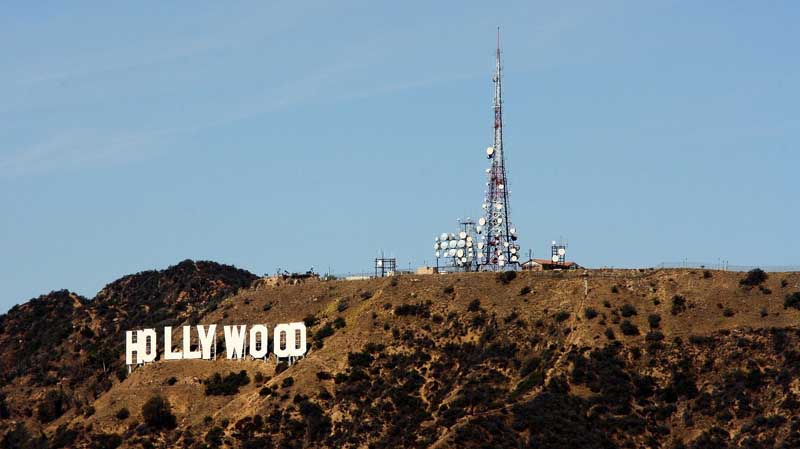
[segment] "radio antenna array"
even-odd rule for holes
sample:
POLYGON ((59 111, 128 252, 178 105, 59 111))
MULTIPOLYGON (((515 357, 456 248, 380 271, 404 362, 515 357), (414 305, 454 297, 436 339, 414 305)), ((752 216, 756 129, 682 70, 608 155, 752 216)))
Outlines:
POLYGON ((486 170, 488 179, 486 195, 483 205, 483 216, 479 221, 476 231, 482 235, 482 247, 478 256, 481 269, 485 271, 492 271, 510 269, 516 269, 519 265, 519 246, 516 242, 518 237, 510 219, 509 194, 503 142, 502 89, 502 72, 500 42, 500 33, 498 27, 497 36, 496 63, 495 72, 493 77, 494 89, 493 109, 494 113, 493 136, 493 145, 486 150, 486 157, 492 161, 490 167, 486 170))

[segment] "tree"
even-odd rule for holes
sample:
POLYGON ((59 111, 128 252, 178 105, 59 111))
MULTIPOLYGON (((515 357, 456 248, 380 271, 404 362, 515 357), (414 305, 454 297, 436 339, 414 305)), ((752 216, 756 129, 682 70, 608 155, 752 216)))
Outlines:
POLYGON ((147 425, 155 429, 172 429, 176 427, 176 418, 171 411, 171 407, 167 399, 159 395, 157 395, 150 398, 142 407, 142 415, 144 420, 147 425))

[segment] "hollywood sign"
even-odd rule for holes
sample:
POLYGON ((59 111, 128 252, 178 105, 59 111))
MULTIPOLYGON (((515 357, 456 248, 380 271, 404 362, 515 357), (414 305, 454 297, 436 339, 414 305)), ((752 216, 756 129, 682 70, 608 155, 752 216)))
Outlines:
MULTIPOLYGON (((172 343, 172 326, 163 327, 163 360, 203 359, 208 360, 217 359, 216 349, 217 325, 212 325, 182 326, 182 349, 174 350, 172 343), (192 343, 192 327, 196 328, 195 333, 199 344, 193 348, 192 343)), ((254 359, 266 359, 269 353, 268 330, 265 325, 257 324, 249 327, 245 325, 224 325, 223 330, 226 355, 228 359, 242 359, 249 355, 254 359)), ((278 359, 287 358, 290 362, 306 354, 306 328, 303 322, 296 322, 276 325, 273 331, 273 353, 278 359)), ((158 353, 157 334, 154 328, 126 332, 126 362, 128 366, 154 362, 158 353)))

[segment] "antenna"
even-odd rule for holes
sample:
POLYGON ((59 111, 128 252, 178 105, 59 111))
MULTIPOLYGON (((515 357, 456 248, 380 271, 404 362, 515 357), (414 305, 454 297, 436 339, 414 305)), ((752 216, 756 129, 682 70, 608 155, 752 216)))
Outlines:
POLYGON ((493 78, 494 88, 493 109, 494 113, 493 136, 493 144, 486 149, 486 155, 490 161, 490 168, 486 170, 488 180, 485 200, 483 204, 484 216, 479 221, 478 232, 482 234, 483 246, 482 245, 481 269, 487 271, 496 271, 510 265, 512 269, 517 267, 518 259, 515 255, 519 250, 519 246, 515 243, 517 239, 516 229, 510 223, 509 192, 503 143, 502 90, 502 72, 500 38, 500 27, 497 31, 496 64, 493 78))

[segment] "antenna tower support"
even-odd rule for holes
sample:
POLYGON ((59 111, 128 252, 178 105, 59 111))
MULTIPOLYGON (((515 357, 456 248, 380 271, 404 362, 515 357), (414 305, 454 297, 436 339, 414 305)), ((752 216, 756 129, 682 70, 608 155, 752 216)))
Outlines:
POLYGON ((515 269, 518 265, 518 249, 516 231, 510 222, 509 189, 508 185, 503 142, 502 89, 502 72, 500 42, 500 32, 498 26, 497 37, 496 62, 495 72, 493 78, 494 88, 493 109, 494 113, 493 134, 493 146, 487 149, 487 156, 491 161, 491 165, 488 171, 488 186, 485 200, 483 204, 484 211, 485 229, 483 233, 484 244, 481 264, 483 270, 490 271, 501 269, 515 269))

